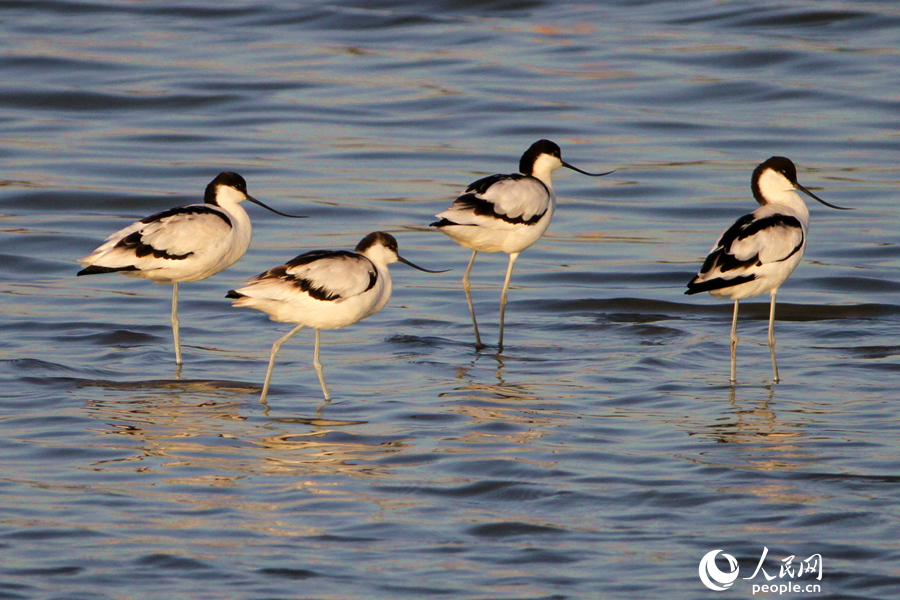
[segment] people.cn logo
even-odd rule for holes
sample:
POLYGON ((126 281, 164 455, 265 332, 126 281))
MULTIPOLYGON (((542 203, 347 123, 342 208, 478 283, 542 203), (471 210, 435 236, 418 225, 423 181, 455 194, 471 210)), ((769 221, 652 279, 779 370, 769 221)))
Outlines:
POLYGON ((719 591, 723 591, 729 588, 738 577, 739 567, 736 559, 732 556, 728 554, 722 553, 722 555, 728 562, 730 568, 730 572, 724 572, 718 568, 715 561, 716 557, 722 550, 719 549, 708 552, 701 560, 699 566, 699 576, 704 585, 711 590, 719 591))

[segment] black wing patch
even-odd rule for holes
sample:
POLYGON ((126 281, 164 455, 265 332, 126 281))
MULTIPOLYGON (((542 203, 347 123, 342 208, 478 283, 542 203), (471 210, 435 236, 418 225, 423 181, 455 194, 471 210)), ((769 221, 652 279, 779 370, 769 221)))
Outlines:
POLYGON ((762 265, 758 253, 745 259, 739 259, 732 252, 732 248, 735 243, 747 239, 768 229, 781 228, 795 228, 801 232, 801 238, 798 244, 785 256, 773 262, 782 262, 794 255, 802 248, 804 241, 802 225, 798 219, 789 215, 777 214, 755 220, 753 214, 748 214, 737 221, 723 234, 717 246, 707 257, 700 270, 700 274, 687 284, 688 290, 684 293, 689 295, 728 287, 732 287, 757 279, 753 273, 730 278, 721 277, 700 281, 699 277, 716 269, 723 273, 739 269, 762 265))
POLYGON ((521 216, 513 217, 496 212, 494 203, 479 196, 473 193, 467 193, 458 197, 454 203, 458 206, 465 209, 470 209, 475 215, 495 218, 511 224, 534 225, 546 214, 546 210, 540 213, 534 215, 528 219, 523 219, 521 216))
POLYGON ((758 254, 746 259, 739 259, 732 254, 732 248, 733 244, 758 234, 765 230, 781 227, 788 228, 795 228, 801 231, 801 238, 798 244, 785 256, 774 262, 780 262, 788 259, 801 249, 803 245, 802 226, 798 219, 789 215, 778 214, 755 220, 752 213, 741 218, 724 233, 717 248, 707 257, 700 271, 701 274, 706 273, 717 267, 722 273, 741 268, 745 268, 754 265, 761 265, 758 254))
POLYGON ((118 268, 93 265, 83 269, 76 274, 76 276, 80 276, 98 274, 102 274, 127 271, 135 271, 139 269, 135 266, 117 267, 118 268))
POLYGON ((687 284, 688 289, 684 294, 691 295, 703 292, 711 291, 728 287, 732 287, 755 280, 756 275, 746 275, 728 279, 724 278, 717 278, 705 281, 696 281, 696 278, 687 284))
POLYGON ((193 254, 193 252, 189 252, 185 254, 170 254, 164 250, 158 249, 149 244, 143 242, 143 236, 141 231, 136 231, 121 239, 116 245, 116 247, 132 250, 136 257, 140 258, 150 255, 156 258, 175 260, 182 260, 187 258, 193 254))
POLYGON ((217 216, 227 223, 229 226, 233 226, 232 222, 224 212, 208 205, 195 204, 186 206, 175 207, 144 218, 139 222, 148 223, 179 215, 202 214, 211 214, 217 216))
POLYGON ((484 194, 488 189, 499 181, 508 180, 518 181, 526 178, 528 176, 516 173, 517 174, 496 174, 478 180, 470 184, 464 192, 469 193, 484 194))
POLYGON ((296 257, 287 262, 283 267, 288 268, 299 267, 316 261, 324 258, 343 257, 353 258, 358 255, 353 252, 341 250, 315 250, 307 252, 296 257))
MULTIPOLYGON (((447 226, 452 226, 454 225, 461 226, 461 225, 443 217, 441 220, 430 223, 429 226, 439 228, 447 226)), ((474 226, 473 224, 469 226, 474 226)))
MULTIPOLYGON (((472 183, 466 188, 465 193, 459 196, 453 203, 453 207, 465 210, 471 210, 473 214, 492 218, 516 225, 534 225, 546 214, 546 210, 527 219, 523 219, 521 216, 513 217, 497 212, 493 202, 482 197, 487 190, 498 182, 509 180, 518 181, 529 178, 529 176, 518 174, 496 174, 478 180, 472 183)), ((478 226, 474 224, 460 224, 446 218, 439 220, 429 225, 438 228, 449 226, 478 226)), ((533 179, 539 182, 546 187, 539 179, 533 179)))
MULTIPOLYGON (((259 280, 271 277, 277 278, 292 284, 313 298, 324 301, 333 301, 343 298, 339 293, 329 290, 307 278, 298 277, 287 270, 309 264, 321 259, 344 257, 355 260, 363 259, 369 260, 357 253, 346 251, 315 250, 305 253, 296 257, 285 264, 258 275, 254 280, 259 280)), ((373 288, 377 281, 377 270, 373 267, 369 275, 369 282, 364 292, 373 288)))
MULTIPOLYGON (((796 228, 802 231, 802 226, 799 220, 793 216, 781 214, 777 214, 759 219, 753 222, 739 235, 738 239, 745 239, 767 229, 780 227, 789 228, 796 228)), ((803 242, 801 238, 801 241, 793 251, 787 256, 779 260, 784 260, 800 249, 803 242)))
MULTIPOLYGON (((174 260, 182 260, 188 258, 193 252, 182 254, 170 254, 166 250, 156 248, 149 244, 144 242, 142 231, 136 231, 123 238, 117 243, 115 247, 131 250, 139 258, 151 255, 155 258, 174 260)), ((221 211, 207 205, 189 205, 166 210, 144 218, 140 222, 146 224, 181 215, 210 214, 220 218, 230 227, 234 226, 228 216, 221 211)))
MULTIPOLYGON (((753 221, 754 217, 751 213, 737 220, 722 236, 715 250, 708 255, 700 271, 700 274, 710 272, 722 260, 726 260, 728 256, 737 263, 737 259, 730 254, 732 244, 738 239, 745 227, 753 221)), ((741 265, 736 264, 721 268, 724 271, 734 269, 741 265)), ((750 262, 756 262, 757 258, 755 258, 750 262)))

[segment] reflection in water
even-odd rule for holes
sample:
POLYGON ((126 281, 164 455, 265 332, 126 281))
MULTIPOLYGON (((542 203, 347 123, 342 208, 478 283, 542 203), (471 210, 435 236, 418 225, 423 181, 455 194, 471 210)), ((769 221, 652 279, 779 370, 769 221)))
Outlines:
POLYGON ((502 387, 505 385, 503 377, 503 370, 505 366, 502 354, 485 354, 478 352, 469 365, 462 365, 456 368, 456 375, 458 379, 468 380, 470 385, 474 385, 472 381, 474 376, 470 376, 470 372, 475 369, 478 362, 481 358, 490 359, 495 361, 497 365, 494 375, 498 382, 498 387, 502 387))
MULTIPOLYGON (((842 571, 866 577, 830 577, 827 589, 835 596, 896 597, 896 540, 888 525, 897 505, 895 401, 900 327, 896 131, 896 11, 865 3, 755 3, 751 12, 727 3, 614 3, 392 2, 384 10, 362 11, 329 3, 233 3, 219 11, 173 10, 159 2, 61 2, 4 3, 5 79, 0 281, 4 334, 0 344, 0 449, 4 589, 25 597, 58 597, 63 587, 95 597, 290 597, 309 579, 319 598, 541 597, 696 597, 696 560, 720 541, 729 553, 761 549, 839 553, 842 571), (500 170, 520 143, 548 136, 577 147, 572 154, 625 165, 629 180, 610 188, 569 176, 559 181, 560 211, 539 246, 525 255, 511 311, 522 318, 512 353, 472 360, 468 311, 456 275, 427 280, 404 273, 390 306, 340 347, 348 403, 296 393, 260 406, 259 353, 270 350, 256 319, 229 310, 222 294, 280 257, 319 247, 344 246, 374 226, 389 228, 437 268, 458 267, 455 244, 425 226, 458 190, 458 174, 470 169, 500 170), (681 302, 698 246, 746 195, 745 168, 770 153, 775 139, 787 154, 804 152, 837 191, 834 199, 867 206, 845 219, 814 214, 815 252, 791 278, 791 301, 778 309, 792 381, 776 389, 713 387, 726 347, 710 323, 727 323, 732 307, 681 302), (168 300, 124 278, 108 294, 74 285, 72 262, 125 213, 139 219, 170 191, 189 202, 197 179, 231 167, 256 171, 266 194, 309 209, 316 222, 299 230, 275 219, 260 219, 252 251, 228 272, 200 283, 183 307, 197 348, 174 380, 166 347, 170 329, 156 317, 168 300)), ((492 262, 471 273, 474 289, 494 290, 506 266, 492 262)), ((749 331, 765 331, 766 305, 747 305, 749 331)), ((755 343, 745 351, 763 365, 770 356, 755 343)))
POLYGON ((731 409, 720 421, 707 426, 705 431, 697 432, 698 435, 710 436, 720 443, 739 444, 761 444, 762 449, 776 449, 780 451, 795 450, 799 447, 788 443, 802 439, 799 424, 787 424, 779 422, 777 414, 771 407, 775 397, 775 389, 772 385, 763 387, 767 392, 765 399, 751 404, 749 400, 742 403, 738 398, 738 389, 734 386, 729 386, 728 405, 731 409))
MULTIPOLYGON (((315 412, 315 417, 307 420, 311 422, 306 424, 313 424, 312 421, 318 420, 322 420, 322 411, 331 401, 330 397, 323 400, 322 404, 318 406, 315 412)), ((271 409, 267 401, 267 396, 263 393, 257 402, 263 407, 263 414, 268 417, 270 416, 270 411, 271 409)))
POLYGON ((527 386, 508 382, 504 374, 505 363, 501 355, 476 353, 474 359, 467 365, 456 367, 456 376, 463 384, 452 391, 440 394, 441 398, 452 398, 454 402, 449 409, 453 412, 470 418, 468 433, 457 437, 453 441, 464 443, 490 444, 499 452, 503 447, 499 442, 515 444, 516 452, 522 450, 522 445, 547 435, 548 431, 564 426, 572 418, 549 407, 549 403, 538 394, 529 390, 527 386), (484 383, 477 381, 478 375, 486 371, 478 367, 478 362, 483 360, 496 361, 496 368, 490 370, 497 383, 484 383))
MULTIPOLYGON (((740 400, 737 387, 729 386, 727 409, 715 423, 701 426, 690 434, 709 437, 719 443, 732 446, 731 452, 708 453, 698 462, 707 462, 711 466, 766 472, 783 472, 788 474, 802 470, 809 462, 817 458, 814 452, 806 447, 808 436, 804 433, 802 420, 788 422, 785 417, 791 413, 784 412, 780 416, 772 406, 775 402, 775 386, 769 385, 764 388, 768 393, 760 400, 740 400)), ((812 506, 820 498, 812 493, 801 481, 794 481, 789 477, 779 477, 775 480, 766 477, 732 490, 727 486, 719 486, 720 491, 749 494, 767 503, 794 503, 812 506)))
MULTIPOLYGON (((99 461, 93 465, 94 469, 167 472, 174 468, 196 468, 234 474, 230 478, 262 473, 302 476, 340 473, 368 477, 387 472, 386 468, 372 466, 370 462, 401 451, 406 443, 394 438, 344 432, 337 436, 336 429, 366 422, 325 419, 321 414, 327 402, 318 407, 313 417, 288 417, 260 420, 251 414, 245 414, 247 386, 212 381, 172 382, 143 381, 130 384, 112 383, 111 387, 131 387, 132 391, 127 398, 120 394, 109 400, 100 394, 87 401, 86 410, 88 415, 106 424, 99 434, 125 436, 134 440, 129 457, 99 461)), ((202 475, 197 478, 179 478, 179 481, 205 485, 207 477, 202 475)))
POLYGON ((775 400, 775 387, 766 385, 767 395, 760 401, 739 401, 737 388, 730 385, 728 397, 730 410, 715 423, 704 426, 703 430, 690 434, 710 437, 719 443, 740 445, 746 452, 741 458, 745 461, 747 467, 762 470, 792 470, 797 468, 796 460, 809 458, 813 455, 803 450, 802 444, 806 439, 800 422, 790 423, 785 421, 784 415, 780 418, 771 405, 775 400))
MULTIPOLYGON (((466 365, 461 365, 456 368, 456 378, 464 382, 463 386, 454 388, 454 396, 456 392, 465 393, 479 392, 479 399, 489 399, 494 398, 511 400, 515 399, 528 400, 534 399, 533 395, 522 386, 508 385, 504 378, 504 371, 505 365, 503 356, 499 354, 486 354, 477 352, 471 362, 466 365), (497 384, 485 384, 474 381, 480 372, 477 363, 482 359, 496 361, 496 367, 493 371, 493 377, 497 380, 497 384)), ((444 392, 441 397, 450 395, 444 392)))
POLYGON ((220 392, 225 393, 242 394, 259 389, 258 387, 241 382, 225 380, 197 379, 193 380, 181 379, 172 380, 158 379, 130 381, 120 381, 96 379, 78 379, 73 381, 79 388, 88 388, 95 387, 107 390, 131 391, 136 393, 142 390, 157 390, 161 389, 177 391, 176 398, 184 394, 201 394, 218 397, 220 392))

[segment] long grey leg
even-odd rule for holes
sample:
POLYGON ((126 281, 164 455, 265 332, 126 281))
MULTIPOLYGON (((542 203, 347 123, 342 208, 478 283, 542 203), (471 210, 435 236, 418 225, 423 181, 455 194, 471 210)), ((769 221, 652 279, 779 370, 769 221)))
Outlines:
POLYGON ((469 277, 478 251, 474 250, 462 280, 464 290, 466 294, 467 301, 470 311, 476 339, 476 350, 480 350, 486 347, 482 344, 477 323, 472 299, 470 289, 469 277))
POLYGON ((275 358, 283 343, 285 342, 298 332, 305 326, 299 325, 280 338, 273 344, 263 388, 260 399, 260 403, 264 403, 267 395, 274 367, 275 358))
POLYGON ((171 318, 176 358, 176 365, 182 365, 182 356, 180 342, 180 333, 179 329, 180 323, 177 312, 178 296, 178 282, 173 282, 173 293, 171 318))
POLYGON ((739 300, 735 300, 732 326, 730 338, 731 346, 731 364, 730 381, 733 385, 736 381, 736 347, 738 342, 738 338, 736 333, 736 329, 738 314, 739 300))
POLYGON ((330 401, 331 399, 324 377, 322 365, 319 359, 320 341, 320 330, 317 329, 315 335, 314 365, 321 385, 325 400, 330 401))
POLYGON ((507 303, 508 291, 514 264, 520 253, 511 253, 510 255, 509 262, 501 295, 500 310, 499 338, 498 351, 502 353, 503 345, 503 339, 505 315, 505 311, 507 303))
POLYGON ((771 291, 771 298, 768 333, 768 340, 771 356, 773 369, 774 383, 780 382, 776 360, 775 347, 774 322, 777 288, 771 291))

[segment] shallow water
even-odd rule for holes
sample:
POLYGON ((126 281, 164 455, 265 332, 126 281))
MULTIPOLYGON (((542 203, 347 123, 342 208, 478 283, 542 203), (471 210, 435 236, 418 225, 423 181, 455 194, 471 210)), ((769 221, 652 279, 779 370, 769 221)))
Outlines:
POLYGON ((765 575, 748 580, 766 547, 764 570, 780 584, 782 559, 822 556, 821 594, 834 598, 896 598, 900 592, 897 394, 900 351, 898 164, 900 8, 889 2, 463 2, 452 0, 276 4, 236 1, 209 3, 12 1, 1 4, 0 174, 0 382, 0 598, 698 598, 748 598, 765 575), (245 175, 252 195, 282 210, 311 216, 300 224, 248 206, 256 231, 250 251, 235 267, 179 289, 185 367, 175 370, 169 321, 171 287, 120 277, 75 278, 77 260, 117 228, 158 210, 199 200, 206 182, 226 168, 245 175), (256 312, 231 308, 223 294, 247 278, 311 248, 350 248, 375 228, 394 233, 406 258, 446 274, 428 275, 395 265, 393 298, 384 311, 345 330, 323 333, 322 359, 334 399, 325 405, 312 364, 312 333, 302 332, 282 348, 267 405, 257 403, 270 345, 288 329, 256 312), (810 201, 811 232, 804 262, 780 291, 776 332, 782 383, 773 386, 766 340, 767 297, 742 302, 737 386, 727 385, 731 303, 682 293, 720 230, 756 206, 748 186, 753 166, 775 153, 794 159, 801 182, 829 202, 857 209, 840 213, 810 201), (460 280, 470 254, 427 226, 465 184, 487 173, 514 171, 522 150, 542 136, 560 143, 566 160, 586 170, 617 170, 599 181, 557 170, 554 184, 561 202, 547 235, 519 258, 513 278, 503 354, 496 355, 498 297, 507 257, 479 255, 472 277, 486 351, 477 353, 460 280), (708 591, 697 576, 700 558, 718 548, 738 559, 741 576, 726 593, 708 591))

